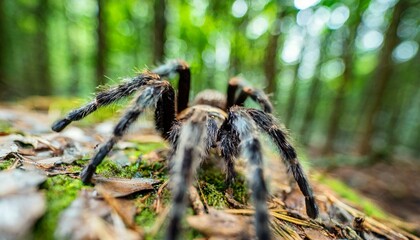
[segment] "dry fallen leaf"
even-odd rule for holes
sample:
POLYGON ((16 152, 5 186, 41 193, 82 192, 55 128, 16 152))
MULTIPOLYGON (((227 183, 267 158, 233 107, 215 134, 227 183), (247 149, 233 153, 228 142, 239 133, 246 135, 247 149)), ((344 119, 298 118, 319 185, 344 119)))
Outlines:
POLYGON ((20 239, 26 236, 36 221, 38 219, 44 214, 46 207, 45 199, 43 194, 36 191, 36 187, 41 183, 46 180, 46 177, 35 172, 27 172, 17 169, 0 172, 0 211, 1 215, 0 222, 0 239, 20 239))
POLYGON ((327 236, 321 231, 313 229, 307 228, 304 229, 305 235, 306 235, 308 239, 313 240, 330 240, 331 238, 327 236))
POLYGON ((39 185, 46 180, 46 176, 41 174, 37 172, 29 171, 24 171, 17 169, 12 170, 0 172, 0 198, 11 194, 15 194, 19 193, 23 191, 34 189, 39 185))
POLYGON ((195 229, 199 231, 212 239, 251 239, 255 236, 255 231, 253 227, 251 218, 247 217, 234 215, 221 211, 210 208, 208 214, 187 217, 187 221, 190 226, 195 229))
POLYGON ((12 153, 17 153, 19 148, 18 147, 15 143, 9 142, 8 143, 4 143, 0 144, 0 159, 4 159, 7 156, 12 153))
POLYGON ((127 240, 141 239, 140 233, 127 229, 123 221, 117 213, 104 201, 99 200, 92 197, 92 193, 87 191, 82 191, 80 195, 61 215, 55 235, 59 239, 111 239, 129 239, 127 240))
POLYGON ((19 239, 25 236, 35 223, 44 213, 46 209, 46 204, 45 199, 43 194, 32 190, 32 191, 15 194, 4 197, 0 197, 0 210, 1 214, 0 223, 0 239, 19 239))
POLYGON ((157 180, 146 178, 133 178, 129 179, 119 178, 112 178, 94 177, 95 188, 99 188, 103 191, 106 191, 110 196, 115 197, 122 197, 141 191, 148 190, 152 190, 155 184, 160 182, 157 180))

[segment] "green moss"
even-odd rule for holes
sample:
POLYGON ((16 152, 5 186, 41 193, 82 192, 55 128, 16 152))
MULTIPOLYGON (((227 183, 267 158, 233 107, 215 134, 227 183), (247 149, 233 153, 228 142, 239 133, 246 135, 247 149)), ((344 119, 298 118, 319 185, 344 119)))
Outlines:
POLYGON ((35 227, 34 235, 34 239, 54 239, 54 232, 58 222, 60 214, 64 209, 68 207, 71 203, 77 196, 79 191, 83 188, 90 188, 88 187, 84 187, 81 181, 77 179, 74 179, 66 175, 59 175, 52 177, 48 178, 41 188, 45 190, 45 193, 47 201, 47 208, 46 213, 38 222, 35 227))
MULTIPOLYGON (((125 150, 125 154, 127 154, 130 159, 141 159, 127 166, 120 166, 115 162, 107 158, 99 165, 97 169, 97 173, 105 177, 119 177, 123 178, 144 177, 153 178, 163 180, 167 178, 167 171, 162 171, 162 168, 166 168, 166 161, 149 161, 146 159, 139 158, 139 157, 152 151, 156 150, 165 146, 165 143, 141 143, 136 146, 136 149, 131 149, 125 150)), ((88 163, 84 161, 80 160, 76 162, 82 166, 88 163)))
MULTIPOLYGON (((152 236, 150 232, 154 225, 158 216, 154 210, 153 205, 156 200, 157 196, 152 194, 143 202, 139 202, 137 206, 141 211, 135 216, 135 220, 136 224, 140 226, 146 230, 146 234, 145 239, 148 240, 160 239, 164 239, 166 225, 160 227, 159 231, 154 235, 152 236)), ((180 239, 195 239, 199 237, 203 237, 199 232, 189 227, 186 221, 186 217, 183 217, 182 224, 183 228, 180 239)), ((167 188, 163 190, 161 198, 162 203, 166 206, 170 206, 171 194, 167 188)), ((187 208, 185 216, 189 216, 193 215, 193 211, 191 208, 187 208)), ((145 195, 139 197, 140 200, 145 195)), ((163 223, 167 225, 167 222, 163 223)))
MULTIPOLYGON (((137 202, 137 209, 140 209, 139 213, 135 216, 135 221, 138 225, 147 230, 151 228, 153 225, 155 221, 157 216, 156 212, 152 209, 153 204, 156 199, 156 195, 152 194, 143 202, 137 202)), ((139 198, 140 199, 144 197, 144 195, 140 195, 139 198)))
POLYGON ((106 158, 98 167, 96 172, 100 175, 107 178, 115 177, 128 178, 132 178, 135 174, 138 170, 132 167, 136 165, 125 166, 127 167, 122 167, 118 165, 114 162, 106 158))
POLYGON ((5 170, 9 168, 11 166, 12 166, 15 160, 16 159, 9 159, 5 160, 1 160, 0 163, 0 170, 5 170))
POLYGON ((338 180, 320 174, 315 176, 316 180, 328 186, 336 193, 340 196, 353 203, 355 206, 359 206, 366 215, 378 218, 386 219, 388 215, 382 210, 369 200, 360 195, 349 187, 344 183, 338 180))
POLYGON ((228 204, 224 194, 224 191, 218 191, 216 187, 213 184, 202 181, 201 180, 200 185, 201 189, 205 197, 205 199, 209 205, 218 208, 224 208, 228 206, 228 204))
MULTIPOLYGON (((212 202, 216 202, 220 197, 221 194, 223 197, 227 187, 225 179, 225 173, 219 168, 213 165, 206 164, 200 167, 198 172, 198 176, 199 180, 203 183, 207 190, 203 194, 208 198, 212 198, 212 202)), ((233 195, 234 199, 242 203, 246 203, 249 197, 248 192, 247 186, 244 177, 240 174, 238 172, 232 187, 233 191, 233 195)), ((223 207, 223 204, 217 206, 223 207)))

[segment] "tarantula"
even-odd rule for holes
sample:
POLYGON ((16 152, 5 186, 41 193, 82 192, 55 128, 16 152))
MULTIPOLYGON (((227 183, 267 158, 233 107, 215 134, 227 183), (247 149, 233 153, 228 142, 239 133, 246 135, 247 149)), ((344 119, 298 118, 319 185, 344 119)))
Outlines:
POLYGON ((227 186, 231 186, 235 176, 234 167, 234 159, 240 155, 248 162, 248 179, 256 212, 255 217, 256 234, 259 239, 270 239, 269 220, 266 203, 267 191, 262 168, 263 159, 260 142, 258 138, 258 129, 268 134, 277 146, 305 198, 307 216, 315 219, 318 214, 318 209, 310 186, 297 157, 295 150, 286 138, 286 134, 277 124, 275 119, 271 114, 272 106, 267 97, 262 91, 248 87, 238 78, 230 79, 227 91, 227 97, 223 94, 214 90, 205 90, 197 95, 192 105, 188 107, 190 86, 190 69, 187 63, 181 60, 173 60, 151 71, 146 71, 133 78, 107 90, 98 93, 93 101, 78 109, 73 110, 63 119, 59 120, 53 124, 52 129, 57 132, 62 130, 73 121, 80 120, 101 107, 133 94, 137 93, 131 106, 125 113, 114 128, 113 135, 97 152, 80 174, 81 181, 86 184, 90 183, 96 168, 110 151, 116 143, 127 131, 130 126, 146 109, 151 107, 155 109, 154 119, 156 128, 163 138, 169 141, 172 148, 169 161, 171 166, 172 196, 172 205, 166 235, 166 239, 175 239, 178 235, 180 227, 180 221, 184 213, 187 196, 187 189, 192 183, 192 177, 200 163, 209 153, 210 148, 218 148, 225 162, 227 186), (174 73, 179 74, 177 97, 171 84, 163 79, 174 73), (243 103, 249 97, 261 106, 262 110, 243 107, 243 103))

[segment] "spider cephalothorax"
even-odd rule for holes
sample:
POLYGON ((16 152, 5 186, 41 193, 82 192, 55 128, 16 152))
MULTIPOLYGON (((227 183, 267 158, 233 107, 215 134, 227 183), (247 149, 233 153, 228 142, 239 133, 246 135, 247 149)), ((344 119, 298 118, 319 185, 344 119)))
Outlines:
POLYGON ((188 188, 192 183, 192 176, 202 160, 207 156, 211 148, 219 148, 226 165, 226 180, 229 187, 234 180, 234 159, 240 155, 248 162, 248 181, 251 188, 256 214, 255 222, 258 239, 270 239, 269 222, 266 203, 267 191, 263 175, 261 145, 257 135, 259 131, 266 133, 275 143, 292 173, 300 189, 305 197, 306 211, 311 218, 317 218, 318 211, 311 188, 300 164, 294 149, 288 141, 284 132, 278 125, 275 119, 271 114, 272 106, 267 97, 262 91, 245 86, 239 78, 234 78, 229 81, 226 98, 222 93, 211 90, 206 90, 198 94, 192 105, 188 107, 190 84, 190 71, 188 66, 183 60, 175 60, 159 67, 150 72, 146 71, 139 75, 105 91, 98 93, 94 100, 81 108, 72 111, 64 118, 53 124, 52 129, 56 131, 60 131, 73 121, 79 120, 101 107, 133 94, 137 93, 131 106, 122 117, 115 127, 112 137, 102 145, 86 167, 82 170, 80 177, 84 183, 90 183, 97 167, 134 121, 143 113, 145 109, 150 107, 155 109, 155 125, 158 132, 171 143, 172 149, 170 156, 173 202, 167 232, 167 239, 175 239, 179 232, 180 221, 183 216, 188 188), (178 95, 169 83, 163 79, 173 73, 179 73, 178 95), (262 110, 242 107, 248 97, 258 103, 262 110))

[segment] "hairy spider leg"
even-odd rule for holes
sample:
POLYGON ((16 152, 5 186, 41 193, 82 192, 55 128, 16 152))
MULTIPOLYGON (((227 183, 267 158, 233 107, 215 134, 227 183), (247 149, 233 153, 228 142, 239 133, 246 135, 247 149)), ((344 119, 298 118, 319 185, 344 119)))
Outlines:
POLYGON ((234 128, 232 128, 231 123, 226 119, 221 126, 218 132, 217 139, 221 152, 221 154, 225 162, 226 180, 225 179, 227 188, 231 188, 233 184, 236 174, 234 168, 234 160, 239 154, 239 142, 240 142, 238 134, 234 128))
POLYGON ((229 110, 228 117, 223 124, 227 124, 224 127, 231 130, 225 132, 226 135, 222 138, 230 138, 232 140, 240 141, 233 144, 229 147, 231 151, 229 158, 238 153, 237 147, 239 146, 241 154, 248 162, 248 181, 252 191, 252 198, 254 202, 255 212, 255 226, 258 239, 263 240, 270 239, 269 219, 266 202, 267 194, 267 190, 263 174, 263 162, 260 142, 257 137, 256 127, 251 117, 239 107, 233 107, 229 110))
POLYGON ((114 102, 130 95, 137 91, 141 86, 150 81, 159 80, 159 76, 155 74, 151 74, 150 72, 145 72, 125 82, 104 91, 97 93, 95 99, 89 103, 77 109, 71 111, 66 117, 55 122, 52 126, 52 130, 58 132, 62 131, 63 129, 73 121, 77 121, 87 116, 99 108, 110 104, 114 102))
POLYGON ((175 72, 179 74, 178 86, 177 113, 181 112, 188 107, 191 79, 190 66, 183 60, 177 59, 179 60, 174 60, 170 61, 165 64, 158 67, 151 72, 153 72, 160 75, 162 77, 169 77, 170 74, 175 72))
POLYGON ((155 128, 161 135, 164 139, 168 139, 172 128, 176 124, 175 99, 175 92, 171 85, 167 82, 166 82, 169 86, 163 89, 161 96, 158 100, 156 105, 154 117, 155 123, 155 128))
POLYGON ((308 216, 314 219, 318 216, 319 212, 318 208, 316 204, 312 189, 304 172, 298 160, 297 155, 295 150, 286 138, 287 134, 277 125, 273 117, 263 111, 255 109, 244 109, 252 118, 259 128, 268 134, 273 140, 276 144, 285 161, 286 165, 293 175, 295 180, 298 184, 299 187, 305 198, 306 211, 308 216))
POLYGON ((179 82, 178 86, 180 94, 178 98, 178 113, 188 106, 188 102, 190 87, 190 70, 188 64, 182 60, 173 60, 175 61, 170 61, 166 64, 160 66, 150 72, 147 71, 116 86, 98 93, 93 101, 77 109, 71 111, 66 117, 55 122, 52 126, 52 130, 57 132, 61 131, 72 122, 80 120, 87 116, 101 107, 108 105, 131 95, 150 80, 159 80, 159 77, 166 77, 173 73, 179 73, 179 82))
POLYGON ((243 106, 246 99, 249 97, 254 101, 259 104, 262 109, 266 112, 271 113, 273 109, 272 105, 267 96, 264 92, 258 89, 255 89, 246 85, 244 80, 238 77, 233 77, 229 82, 227 93, 227 110, 234 105, 243 106), (240 93, 236 97, 236 92, 239 86, 241 89, 240 93))
POLYGON ((238 77, 234 77, 230 79, 228 83, 227 93, 226 110, 227 110, 235 104, 236 94, 239 84, 241 81, 238 77))
POLYGON ((104 144, 90 161, 88 165, 83 169, 80 175, 82 181, 86 184, 90 183, 92 177, 95 172, 96 168, 103 160, 113 147, 122 137, 126 133, 128 129, 137 118, 143 113, 146 108, 151 107, 155 107, 160 100, 165 98, 164 94, 165 95, 174 95, 174 91, 169 82, 165 81, 155 81, 142 88, 138 96, 135 100, 132 106, 123 116, 115 127, 113 132, 113 136, 104 144))
POLYGON ((270 114, 273 110, 272 104, 271 103, 266 95, 263 91, 249 87, 243 87, 235 103, 235 104, 239 106, 243 106, 244 102, 249 97, 254 101, 259 104, 264 111, 270 114))
POLYGON ((206 130, 207 115, 203 112, 199 111, 198 112, 194 112, 192 116, 176 130, 178 135, 175 148, 175 152, 172 156, 171 162, 172 164, 171 170, 172 198, 173 198, 172 205, 169 216, 169 221, 166 233, 166 240, 176 239, 180 231, 180 223, 185 211, 188 189, 192 182, 193 175, 200 163, 207 153, 207 149, 206 142, 208 138, 208 130, 206 130))

